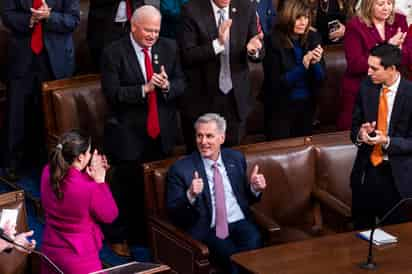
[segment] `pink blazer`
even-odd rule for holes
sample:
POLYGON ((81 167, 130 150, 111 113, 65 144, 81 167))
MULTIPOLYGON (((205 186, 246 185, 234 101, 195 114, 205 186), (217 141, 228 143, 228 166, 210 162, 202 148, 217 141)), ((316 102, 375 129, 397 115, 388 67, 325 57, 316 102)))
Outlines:
POLYGON ((94 254, 98 257, 98 252, 102 246, 103 235, 98 223, 111 223, 118 216, 118 209, 107 184, 105 183, 98 184, 86 174, 81 172, 74 168, 70 168, 61 186, 64 195, 62 200, 58 200, 51 187, 49 165, 44 168, 41 180, 41 200, 45 213, 45 227, 43 237, 43 245, 59 249, 61 248, 62 253, 70 253, 77 254, 81 256, 94 254))

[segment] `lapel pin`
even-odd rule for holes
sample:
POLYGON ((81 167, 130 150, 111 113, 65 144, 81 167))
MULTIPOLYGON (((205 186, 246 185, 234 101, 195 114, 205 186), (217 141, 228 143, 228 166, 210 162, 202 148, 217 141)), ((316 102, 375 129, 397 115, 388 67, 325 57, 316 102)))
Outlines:
POLYGON ((237 9, 236 8, 232 8, 232 12, 235 13, 237 12, 237 9))
POLYGON ((154 62, 157 66, 159 64, 158 60, 155 59, 154 62))
POLYGON ((154 59, 157 60, 158 60, 158 54, 154 54, 154 59))

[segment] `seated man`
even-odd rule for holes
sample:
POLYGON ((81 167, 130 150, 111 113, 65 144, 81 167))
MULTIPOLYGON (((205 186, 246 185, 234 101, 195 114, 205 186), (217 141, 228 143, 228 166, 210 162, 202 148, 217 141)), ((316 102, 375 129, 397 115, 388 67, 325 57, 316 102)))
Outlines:
POLYGON ((170 168, 167 178, 167 207, 172 221, 190 234, 194 238, 203 242, 209 247, 211 254, 224 268, 226 273, 237 273, 236 268, 230 263, 230 256, 235 253, 261 247, 261 239, 257 226, 251 221, 249 205, 258 200, 266 186, 265 177, 259 173, 257 164, 253 169, 250 179, 247 178, 245 157, 239 152, 231 149, 221 148, 225 140, 226 120, 217 114, 207 113, 198 118, 195 124, 197 151, 178 161, 170 168))

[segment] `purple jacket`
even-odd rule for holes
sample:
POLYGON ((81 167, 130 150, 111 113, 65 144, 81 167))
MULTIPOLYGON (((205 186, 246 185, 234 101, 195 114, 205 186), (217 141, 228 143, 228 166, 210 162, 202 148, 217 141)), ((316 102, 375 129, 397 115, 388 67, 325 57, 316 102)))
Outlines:
MULTIPOLYGON (((74 168, 70 168, 66 176, 61 185, 61 188, 64 196, 62 200, 58 200, 51 187, 49 165, 44 168, 41 180, 41 200, 45 213, 45 229, 44 229, 42 249, 46 252, 53 258, 58 258, 63 256, 82 257, 90 257, 98 259, 98 253, 102 246, 103 235, 98 223, 110 223, 118 216, 118 209, 107 184, 105 183, 98 184, 86 174, 81 172, 74 168)), ((64 269, 65 265, 58 265, 64 269)), ((97 266, 100 263, 96 261, 97 266)))

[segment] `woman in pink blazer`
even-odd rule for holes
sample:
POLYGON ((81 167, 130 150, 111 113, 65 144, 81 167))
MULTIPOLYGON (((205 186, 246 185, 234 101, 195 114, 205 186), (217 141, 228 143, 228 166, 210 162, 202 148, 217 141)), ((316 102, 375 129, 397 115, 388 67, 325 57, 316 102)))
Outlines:
POLYGON ((362 79, 367 76, 368 66, 368 58, 370 49, 379 43, 387 42, 401 47, 407 31, 407 24, 405 16, 394 12, 393 0, 362 0, 358 15, 352 18, 347 24, 344 39, 344 47, 347 64, 347 68, 343 77, 341 95, 341 109, 336 126, 340 130, 348 130, 351 126, 352 112, 355 101, 362 79))
MULTIPOLYGON (((98 223, 110 223, 118 216, 118 210, 108 186, 105 182, 106 170, 108 166, 104 156, 98 154, 96 149, 91 156, 90 147, 90 138, 86 137, 75 131, 71 131, 63 135, 59 140, 57 145, 52 152, 50 161, 43 171, 41 181, 41 200, 45 213, 45 227, 43 236, 42 251, 50 257, 65 274, 85 274, 102 269, 102 265, 99 259, 99 251, 102 246, 103 235, 98 223)), ((46 262, 42 262, 41 269, 42 274, 55 273, 46 262)))

